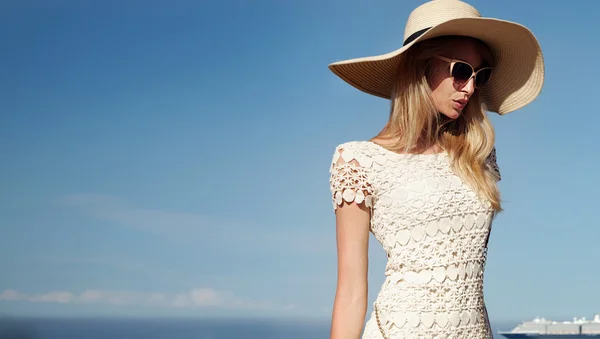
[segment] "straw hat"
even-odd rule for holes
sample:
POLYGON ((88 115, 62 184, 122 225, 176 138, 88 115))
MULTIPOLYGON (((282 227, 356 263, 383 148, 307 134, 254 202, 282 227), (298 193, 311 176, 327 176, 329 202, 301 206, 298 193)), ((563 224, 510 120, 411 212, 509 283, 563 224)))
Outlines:
POLYGON ((489 83, 479 91, 488 111, 503 115, 519 109, 533 101, 541 91, 544 80, 544 61, 538 41, 529 29, 517 23, 491 18, 484 18, 473 6, 458 0, 433 0, 423 4, 412 11, 406 23, 402 47, 387 54, 353 59, 333 63, 329 65, 330 70, 346 82, 360 90, 376 96, 389 99, 395 78, 400 55, 416 43, 431 38, 449 35, 467 36, 479 39, 488 45, 495 59, 494 74, 489 83))

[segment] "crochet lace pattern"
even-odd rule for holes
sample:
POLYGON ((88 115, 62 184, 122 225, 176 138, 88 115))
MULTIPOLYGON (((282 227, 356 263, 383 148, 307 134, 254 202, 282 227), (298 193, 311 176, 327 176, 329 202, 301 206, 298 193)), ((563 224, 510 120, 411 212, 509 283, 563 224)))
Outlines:
MULTIPOLYGON (((364 204, 371 212, 370 230, 387 254, 386 278, 375 300, 375 309, 367 321, 362 339, 417 338, 493 338, 483 296, 483 274, 487 251, 487 244, 493 217, 493 210, 490 203, 481 199, 465 182, 452 172, 448 154, 401 154, 390 151, 370 141, 350 141, 337 146, 333 156, 330 171, 330 185, 334 210, 344 203, 364 204)), ((501 179, 494 149, 488 158, 487 167, 501 179)))

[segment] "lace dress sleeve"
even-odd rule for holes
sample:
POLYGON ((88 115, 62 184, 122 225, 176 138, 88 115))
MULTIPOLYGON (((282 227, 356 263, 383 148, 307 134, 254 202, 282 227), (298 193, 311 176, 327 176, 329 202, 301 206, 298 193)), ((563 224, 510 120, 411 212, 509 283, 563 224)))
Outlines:
POLYGON ((334 211, 345 202, 350 203, 354 202, 358 204, 363 204, 369 208, 373 208, 373 186, 369 177, 368 159, 357 155, 349 145, 341 145, 336 148, 332 161, 330 171, 330 187, 333 203, 334 211))
POLYGON ((502 180, 501 179, 501 176, 498 164, 497 163, 496 152, 496 148, 494 147, 491 152, 487 159, 487 165, 490 170, 496 175, 498 181, 502 180))

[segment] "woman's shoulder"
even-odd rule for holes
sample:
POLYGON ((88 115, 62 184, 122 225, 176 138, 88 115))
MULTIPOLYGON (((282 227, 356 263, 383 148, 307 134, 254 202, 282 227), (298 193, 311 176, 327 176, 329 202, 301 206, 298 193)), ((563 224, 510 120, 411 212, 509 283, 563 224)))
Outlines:
POLYGON ((378 154, 378 150, 373 142, 368 140, 354 140, 350 141, 346 141, 338 144, 335 148, 333 163, 338 163, 342 162, 347 163, 353 162, 363 167, 370 167, 373 159, 378 154))

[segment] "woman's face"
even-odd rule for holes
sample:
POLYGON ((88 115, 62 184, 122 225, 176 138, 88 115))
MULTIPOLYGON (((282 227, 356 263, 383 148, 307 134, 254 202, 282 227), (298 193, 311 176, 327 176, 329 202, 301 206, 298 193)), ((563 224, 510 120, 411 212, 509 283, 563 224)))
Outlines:
MULTIPOLYGON (((459 117, 475 91, 475 78, 471 77, 468 81, 461 83, 457 82, 450 74, 450 62, 434 57, 431 62, 431 72, 428 78, 428 81, 432 91, 432 97, 435 105, 438 111, 451 119, 455 119, 459 117)), ((477 72, 483 65, 483 59, 480 53, 480 46, 474 41, 467 39, 462 39, 457 41, 439 55, 448 59, 455 59, 469 63, 477 72)))

